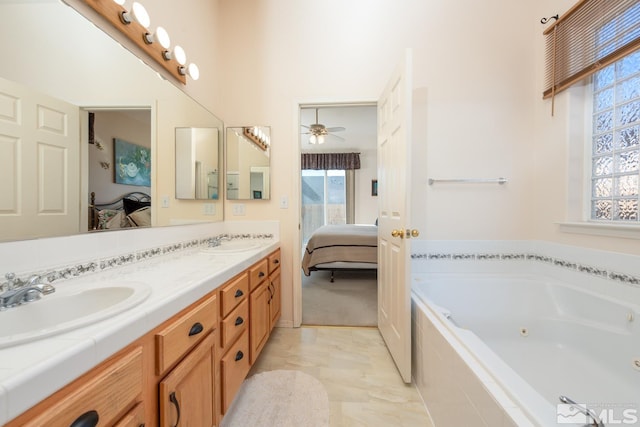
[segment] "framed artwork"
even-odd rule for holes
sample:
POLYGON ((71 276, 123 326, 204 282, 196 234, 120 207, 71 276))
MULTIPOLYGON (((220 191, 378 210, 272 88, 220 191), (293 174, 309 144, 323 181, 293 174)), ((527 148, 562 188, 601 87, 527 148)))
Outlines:
POLYGON ((114 137, 114 145, 115 183, 149 187, 151 183, 150 178, 151 167, 150 148, 143 147, 114 137))
POLYGON ((376 179, 374 180, 372 180, 371 187, 371 195, 373 196, 377 196, 378 194, 378 180, 376 179))

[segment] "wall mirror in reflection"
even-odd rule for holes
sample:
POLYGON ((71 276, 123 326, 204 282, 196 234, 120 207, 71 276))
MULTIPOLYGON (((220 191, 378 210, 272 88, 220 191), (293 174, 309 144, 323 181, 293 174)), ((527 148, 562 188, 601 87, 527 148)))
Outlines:
POLYGON ((210 199, 217 200, 219 196, 219 153, 218 128, 206 128, 180 127, 175 129, 176 187, 176 199, 210 199))
POLYGON ((226 166, 226 200, 235 200, 270 199, 270 128, 265 126, 248 126, 246 127, 229 127, 226 131, 226 150, 225 154, 226 166))

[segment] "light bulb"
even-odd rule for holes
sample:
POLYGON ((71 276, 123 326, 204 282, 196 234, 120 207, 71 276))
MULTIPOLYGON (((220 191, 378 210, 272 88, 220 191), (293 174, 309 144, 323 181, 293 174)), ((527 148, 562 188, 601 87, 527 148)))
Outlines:
POLYGON ((133 2, 132 7, 132 11, 133 15, 137 22, 145 28, 148 28, 150 24, 150 17, 143 5, 138 2, 133 2))
POLYGON ((156 41, 164 48, 168 50, 171 45, 171 40, 169 37, 169 33, 162 27, 157 27, 155 34, 152 35, 148 33, 144 35, 144 41, 150 44, 156 41))
POLYGON ((184 65, 186 62, 186 55, 184 50, 180 45, 179 47, 178 45, 174 47, 173 52, 175 59, 180 65, 184 65))
POLYGON ((311 135, 309 138, 309 143, 312 144, 316 144, 317 140, 317 139, 316 135, 311 135))
POLYGON ((324 135, 319 135, 317 138, 318 145, 319 144, 323 144, 325 141, 325 139, 324 135))
POLYGON ((193 80, 198 80, 200 74, 198 66, 194 63, 190 63, 188 67, 188 73, 193 80))

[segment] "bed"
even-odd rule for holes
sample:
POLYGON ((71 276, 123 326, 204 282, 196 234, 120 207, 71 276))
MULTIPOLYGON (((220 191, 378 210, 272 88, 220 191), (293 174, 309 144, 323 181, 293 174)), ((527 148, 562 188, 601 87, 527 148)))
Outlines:
POLYGON ((95 192, 91 192, 91 196, 89 208, 89 222, 88 226, 89 230, 98 230, 115 229, 135 227, 147 227, 151 225, 151 216, 150 212, 151 198, 148 194, 141 192, 133 192, 127 193, 117 199, 107 203, 96 203, 96 197, 95 192))
POLYGON ((305 275, 309 277, 312 271, 331 270, 330 282, 334 282, 334 272, 338 270, 377 270, 377 235, 378 227, 374 225, 354 224, 344 224, 342 225, 326 225, 319 228, 313 233, 306 246, 302 261, 302 268, 305 275))

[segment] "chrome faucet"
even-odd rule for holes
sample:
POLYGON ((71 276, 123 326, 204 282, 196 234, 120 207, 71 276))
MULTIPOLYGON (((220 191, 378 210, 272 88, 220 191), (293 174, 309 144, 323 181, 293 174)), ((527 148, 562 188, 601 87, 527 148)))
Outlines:
POLYGON ((605 427, 605 426, 601 419, 591 410, 587 408, 583 405, 578 404, 571 399, 563 395, 558 397, 562 403, 567 404, 581 413, 585 416, 587 420, 591 420, 591 423, 584 426, 585 427, 605 427))
POLYGON ((221 245, 222 241, 226 241, 230 240, 230 237, 223 235, 221 236, 217 236, 209 239, 208 244, 209 247, 216 247, 221 245))
POLYGON ((3 310, 40 299, 42 295, 47 295, 55 292, 55 288, 50 283, 41 283, 41 276, 37 275, 33 275, 25 281, 15 278, 15 274, 8 272, 5 276, 8 281, 6 285, 8 289, 0 294, 0 310, 3 310))

